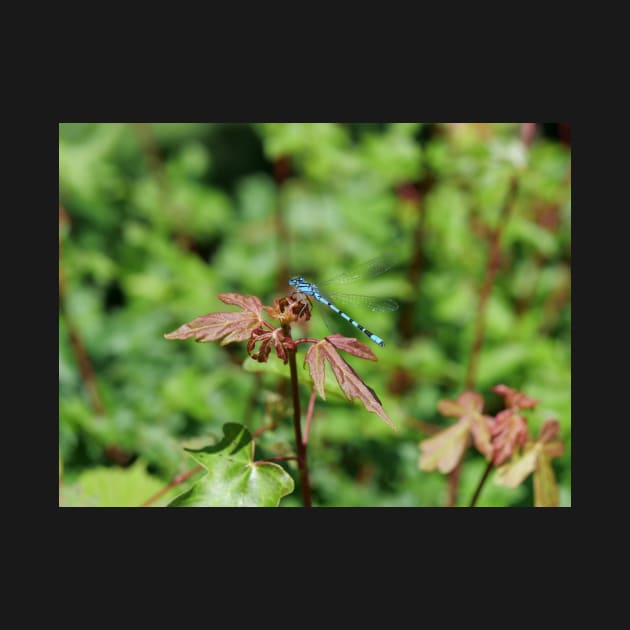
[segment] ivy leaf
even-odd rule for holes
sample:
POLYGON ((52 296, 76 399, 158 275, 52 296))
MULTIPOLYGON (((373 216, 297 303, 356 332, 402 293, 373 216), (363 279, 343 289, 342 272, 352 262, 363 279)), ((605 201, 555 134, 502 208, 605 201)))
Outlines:
POLYGON ((315 388, 320 397, 325 400, 325 366, 327 361, 330 365, 341 389, 348 400, 359 398, 367 410, 378 415, 395 430, 397 430, 394 424, 384 411, 381 401, 373 390, 365 384, 356 372, 337 352, 337 348, 346 350, 352 354, 366 358, 365 351, 360 347, 365 345, 355 340, 356 345, 341 335, 331 335, 330 339, 326 338, 312 345, 306 354, 304 363, 308 365, 315 388))
POLYGON ((432 471, 436 469, 443 473, 448 473, 453 470, 461 458, 470 441, 470 422, 463 417, 459 422, 420 442, 420 469, 424 471, 432 471))
POLYGON ((188 323, 184 324, 174 331, 163 336, 167 339, 187 339, 192 337, 199 342, 209 342, 222 339, 221 345, 226 345, 233 342, 248 340, 253 329, 262 324, 262 303, 257 296, 245 296, 234 293, 226 293, 217 295, 222 302, 242 308, 242 312, 217 312, 198 317, 188 323))
POLYGON ((206 469, 207 473, 189 490, 170 503, 168 507, 278 507, 281 498, 294 491, 294 482, 290 475, 280 466, 271 462, 257 462, 253 460, 255 446, 249 431, 241 425, 234 423, 226 423, 223 427, 224 437, 218 444, 201 449, 186 449, 194 459, 206 469))

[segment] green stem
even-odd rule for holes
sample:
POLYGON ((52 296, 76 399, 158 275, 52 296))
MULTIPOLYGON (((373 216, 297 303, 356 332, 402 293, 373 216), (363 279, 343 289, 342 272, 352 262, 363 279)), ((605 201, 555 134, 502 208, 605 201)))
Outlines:
POLYGON ((298 385, 297 369, 295 355, 295 350, 289 350, 288 354, 290 370, 293 401, 294 417, 294 424, 298 464, 300 475, 301 488, 303 499, 304 507, 311 507, 311 492, 307 461, 307 450, 302 438, 300 405, 298 385))
POLYGON ((477 501, 481 491, 489 475, 489 474, 493 467, 493 463, 491 459, 487 465, 485 470, 472 498, 470 503, 470 507, 474 507, 477 501))

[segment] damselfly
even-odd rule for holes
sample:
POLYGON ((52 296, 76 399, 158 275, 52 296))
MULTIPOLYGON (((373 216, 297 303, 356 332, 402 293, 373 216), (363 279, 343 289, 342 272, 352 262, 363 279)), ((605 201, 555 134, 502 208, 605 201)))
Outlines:
POLYGON ((378 345, 384 346, 384 341, 378 336, 370 331, 337 307, 335 303, 344 304, 360 304, 372 311, 394 311, 398 309, 398 305, 393 299, 342 293, 335 291, 322 292, 319 287, 348 284, 364 279, 375 277, 390 269, 396 263, 393 255, 389 254, 371 260, 326 281, 318 284, 308 282, 301 276, 297 276, 289 280, 289 285, 297 288, 292 293, 301 301, 308 302, 311 297, 329 308, 362 332, 378 345))

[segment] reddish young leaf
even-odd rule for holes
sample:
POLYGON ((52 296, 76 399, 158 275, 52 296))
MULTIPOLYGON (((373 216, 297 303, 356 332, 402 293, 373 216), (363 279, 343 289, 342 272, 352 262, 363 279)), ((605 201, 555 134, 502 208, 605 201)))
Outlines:
POLYGON ((505 385, 500 384, 492 388, 493 391, 503 396, 505 401, 506 407, 517 407, 520 409, 524 409, 531 408, 538 404, 538 400, 531 398, 516 390, 505 385))
POLYGON ((463 417, 459 422, 420 442, 420 453, 419 468, 424 471, 432 471, 436 469, 443 473, 450 473, 459 462, 470 441, 470 421, 463 417))
POLYGON ((345 395, 349 400, 359 398, 367 410, 378 415, 395 430, 397 430, 391 419, 387 416, 377 395, 370 387, 366 385, 355 371, 339 354, 336 347, 328 339, 324 339, 312 345, 307 352, 304 363, 308 365, 317 393, 325 400, 324 382, 325 378, 325 365, 327 361, 332 368, 336 379, 345 395))
POLYGON ((525 418, 514 412, 513 409, 507 409, 498 413, 491 425, 490 429, 492 436, 493 452, 493 461, 495 466, 499 466, 512 456, 517 446, 524 446, 526 440, 528 435, 528 431, 525 418))
POLYGON ((277 356, 287 365, 288 359, 287 348, 295 349, 295 344, 291 338, 286 336, 281 328, 276 328, 272 330, 268 330, 260 326, 253 330, 247 345, 247 351, 253 358, 262 363, 267 361, 272 347, 275 347, 277 356), (257 342, 262 342, 257 354, 250 354, 257 342))
POLYGON ((551 458, 560 456, 564 454, 564 444, 560 440, 555 438, 559 431, 560 427, 559 422, 554 419, 549 419, 542 425, 538 440, 544 444, 543 451, 547 456, 551 458))
POLYGON ((554 420, 548 420, 543 424, 538 438, 536 442, 529 441, 520 455, 513 456, 510 462, 498 468, 495 483, 509 487, 515 487, 522 483, 528 475, 534 472, 534 503, 536 507, 553 507, 559 505, 559 493, 551 463, 551 458, 562 454, 564 450, 563 444, 554 438, 560 425, 554 420))
POLYGON ((252 296, 245 296, 234 293, 218 294, 219 299, 227 304, 238 306, 244 310, 240 312, 218 312, 198 317, 190 322, 183 325, 174 331, 163 336, 167 339, 187 339, 192 337, 199 342, 208 342, 222 339, 221 346, 232 342, 243 341, 249 338, 254 328, 262 324, 262 304, 259 298, 252 296))
POLYGON ((279 321, 283 325, 288 325, 294 322, 301 321, 306 321, 310 320, 311 313, 309 304, 303 302, 292 296, 280 298, 275 298, 271 306, 264 306, 263 309, 271 317, 279 321))
POLYGON ((539 436, 539 440, 543 442, 549 442, 553 440, 558 433, 560 428, 560 425, 558 421, 554 419, 549 419, 544 422, 541 428, 539 436))
POLYGON ((336 333, 328 336, 326 338, 329 342, 338 349, 347 352, 352 355, 368 360, 377 361, 377 357, 367 345, 359 341, 353 337, 346 337, 336 333))

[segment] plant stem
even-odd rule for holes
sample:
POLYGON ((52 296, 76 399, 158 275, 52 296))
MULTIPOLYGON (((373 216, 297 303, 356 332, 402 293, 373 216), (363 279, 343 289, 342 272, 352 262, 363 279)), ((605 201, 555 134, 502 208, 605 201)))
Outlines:
MULTIPOLYGON (((423 269, 426 214, 426 198, 434 183, 433 177, 428 173, 416 187, 411 184, 401 187, 399 195, 414 203, 418 214, 417 223, 413 236, 412 253, 407 272, 408 281, 411 287, 413 295, 419 295, 421 278, 423 269)), ((401 308, 400 325, 401 337, 408 342, 417 334, 415 323, 417 304, 417 300, 410 300, 401 308)))
MULTIPOLYGON (((496 226, 489 234, 489 252, 485 274, 478 302, 474 334, 465 383, 465 389, 474 390, 479 359, 484 340, 486 308, 501 262, 501 237, 513 206, 518 186, 518 177, 513 174, 506 199, 496 226)), ((449 488, 447 505, 452 507, 456 504, 458 486, 461 469, 461 460, 449 475, 449 488)))
POLYGON ((488 463, 480 481, 477 487, 470 503, 470 507, 474 507, 477 501, 481 491, 489 475, 489 474, 493 467, 493 463, 491 459, 488 463))
POLYGON ((307 462, 307 450, 302 438, 300 408, 296 360, 295 358, 296 350, 289 350, 288 352, 293 400, 295 437, 296 441, 296 447, 298 458, 298 464, 300 475, 301 488, 303 499, 304 507, 311 507, 311 492, 307 462))
POLYGON ((314 387, 311 393, 307 410, 306 424, 305 429, 304 441, 305 447, 308 443, 308 439, 313 415, 314 406, 316 397, 316 391, 314 387))
POLYGON ((480 293, 479 303, 478 301, 475 329, 465 384, 466 389, 474 389, 476 378, 479 355, 483 345, 485 330, 485 318, 487 303, 491 293, 501 261, 501 237, 511 211, 516 194, 518 181, 517 177, 513 176, 504 206, 496 226, 489 235, 490 247, 485 275, 480 293))
POLYGON ((146 507, 150 505, 156 501, 167 492, 172 488, 179 484, 184 482, 192 476, 203 469, 203 466, 199 465, 192 469, 176 476, 171 482, 158 492, 149 499, 143 503, 141 507, 146 507))

